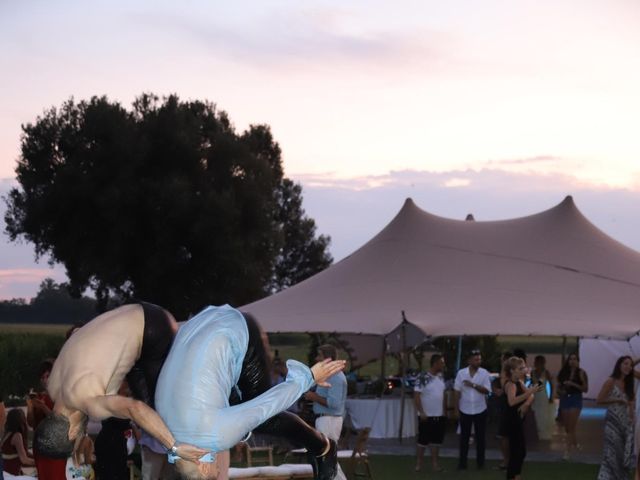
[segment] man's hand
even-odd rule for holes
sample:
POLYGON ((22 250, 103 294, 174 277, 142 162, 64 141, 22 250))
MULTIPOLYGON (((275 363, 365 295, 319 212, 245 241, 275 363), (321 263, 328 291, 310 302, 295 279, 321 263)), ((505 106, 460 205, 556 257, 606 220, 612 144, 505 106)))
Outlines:
POLYGON ((179 444, 177 447, 177 454, 181 459, 193 462, 193 463, 200 464, 199 459, 203 456, 209 452, 204 449, 190 445, 186 444, 179 444))
POLYGON ((336 360, 326 359, 317 363, 310 368, 317 386, 329 387, 331 385, 326 382, 326 380, 336 373, 344 369, 347 361, 341 360, 336 360))

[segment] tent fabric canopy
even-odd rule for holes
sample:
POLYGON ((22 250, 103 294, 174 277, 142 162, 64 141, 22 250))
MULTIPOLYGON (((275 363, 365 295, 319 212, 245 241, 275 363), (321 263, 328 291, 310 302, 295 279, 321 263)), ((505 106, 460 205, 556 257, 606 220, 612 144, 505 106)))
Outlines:
POLYGON ((399 213, 382 231, 354 253, 320 273, 286 290, 241 308, 256 316, 267 331, 319 331, 386 335, 400 324, 403 310, 409 321, 430 336, 502 334, 560 335, 627 339, 636 334, 640 328, 640 253, 621 244, 598 229, 581 214, 570 196, 549 210, 526 217, 500 221, 465 221, 442 218, 420 209, 408 198, 399 213))

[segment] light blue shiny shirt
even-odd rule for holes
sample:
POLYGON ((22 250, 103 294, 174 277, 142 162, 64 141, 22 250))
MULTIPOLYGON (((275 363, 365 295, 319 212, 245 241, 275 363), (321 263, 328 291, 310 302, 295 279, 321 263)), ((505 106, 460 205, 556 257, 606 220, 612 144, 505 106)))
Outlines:
POLYGON ((291 360, 287 361, 288 373, 285 381, 252 400, 233 406, 229 406, 229 396, 238 381, 248 344, 248 332, 245 319, 240 312, 227 305, 220 307, 208 307, 181 326, 159 376, 156 392, 156 409, 177 441, 190 444, 216 452, 228 449, 246 437, 248 433, 266 420, 291 406, 314 382, 310 369, 301 363, 291 360))
POLYGON ((332 387, 327 387, 317 386, 316 393, 326 399, 328 406, 326 407, 317 402, 313 402, 313 410, 316 415, 325 415, 344 416, 347 393, 347 382, 346 377, 343 372, 338 372, 330 377, 327 381, 332 387))

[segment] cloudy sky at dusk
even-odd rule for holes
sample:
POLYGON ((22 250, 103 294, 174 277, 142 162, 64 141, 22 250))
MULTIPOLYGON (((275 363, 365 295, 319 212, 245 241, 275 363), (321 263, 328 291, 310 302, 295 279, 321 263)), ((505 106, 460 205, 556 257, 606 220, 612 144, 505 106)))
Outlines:
MULTIPOLYGON (((45 109, 72 97, 80 99, 103 94, 128 106, 141 92, 176 93, 184 99, 209 99, 228 112, 239 131, 254 123, 268 123, 282 148, 286 174, 303 183, 306 211, 317 220, 320 232, 333 236, 332 251, 337 260, 351 252, 386 224, 409 196, 424 210, 459 219, 472 211, 478 220, 524 216, 553 206, 571 193, 582 212, 609 235, 640 250, 640 222, 636 213, 640 198, 640 28, 640 3, 635 0, 604 2, 591 0, 543 1, 337 1, 297 2, 290 1, 186 2, 96 2, 31 0, 0 2, 0 194, 15 184, 12 173, 19 154, 20 124, 32 121, 45 109)), ((50 270, 45 261, 35 265, 31 246, 10 244, 0 239, 0 298, 32 295, 43 276, 65 279, 61 268, 50 270)))

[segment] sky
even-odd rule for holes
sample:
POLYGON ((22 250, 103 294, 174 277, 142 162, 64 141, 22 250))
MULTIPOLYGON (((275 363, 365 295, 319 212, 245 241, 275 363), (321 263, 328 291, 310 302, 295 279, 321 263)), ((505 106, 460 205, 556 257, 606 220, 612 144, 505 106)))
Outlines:
MULTIPOLYGON (((101 94, 128 106, 140 93, 177 94, 184 99, 208 99, 227 112, 239 131, 258 123, 269 124, 281 147, 286 175, 302 183, 307 213, 317 220, 318 232, 332 236, 331 250, 337 261, 357 248, 390 221, 408 196, 426 211, 458 219, 472 212, 478 221, 518 217, 550 208, 570 193, 581 211, 609 235, 640 251, 640 223, 635 212, 640 198, 640 28, 640 3, 635 0, 497 1, 315 1, 164 2, 4 0, 0 6, 0 195, 15 186, 14 169, 20 154, 20 125, 34 121, 43 111, 72 97, 78 100, 101 94)), ((66 278, 61 266, 50 268, 45 258, 35 264, 32 245, 11 243, 0 237, 0 298, 30 297, 44 277, 66 278)))

